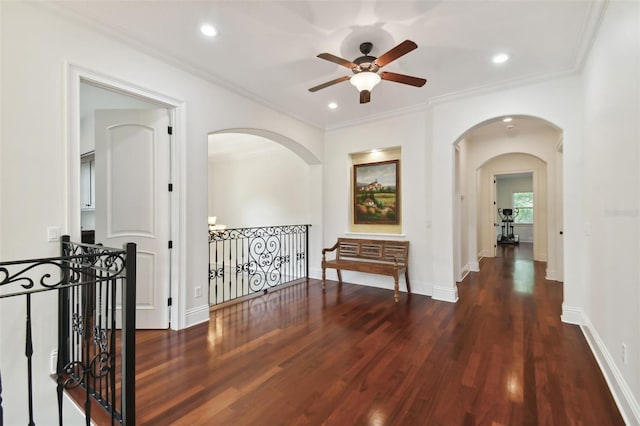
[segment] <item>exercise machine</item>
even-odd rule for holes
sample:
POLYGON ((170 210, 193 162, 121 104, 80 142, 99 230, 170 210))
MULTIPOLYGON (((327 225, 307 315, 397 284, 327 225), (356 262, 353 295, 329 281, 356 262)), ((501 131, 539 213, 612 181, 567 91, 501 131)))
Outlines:
POLYGON ((501 235, 498 236, 497 241, 498 244, 519 244, 519 236, 516 234, 514 234, 514 219, 518 216, 519 212, 517 208, 498 208, 498 214, 500 217, 502 222, 501 229, 501 235))

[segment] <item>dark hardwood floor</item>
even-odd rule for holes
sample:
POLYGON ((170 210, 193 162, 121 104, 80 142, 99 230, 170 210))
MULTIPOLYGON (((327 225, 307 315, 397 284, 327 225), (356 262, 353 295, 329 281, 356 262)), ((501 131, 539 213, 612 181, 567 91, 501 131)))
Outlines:
POLYGON ((620 425, 624 423, 579 327, 561 323, 562 284, 543 280, 545 264, 513 256, 482 260, 480 273, 472 273, 458 286, 460 299, 456 304, 435 301, 425 296, 401 294, 400 303, 393 303, 393 291, 346 284, 340 289, 330 280, 324 295, 317 279, 210 313, 211 322, 180 331, 139 331, 137 338, 137 420, 143 425, 476 425, 620 425))
POLYGON ((533 251, 533 243, 521 242, 517 245, 508 245, 510 244, 497 245, 496 252, 496 257, 509 258, 516 258, 534 260, 533 251))

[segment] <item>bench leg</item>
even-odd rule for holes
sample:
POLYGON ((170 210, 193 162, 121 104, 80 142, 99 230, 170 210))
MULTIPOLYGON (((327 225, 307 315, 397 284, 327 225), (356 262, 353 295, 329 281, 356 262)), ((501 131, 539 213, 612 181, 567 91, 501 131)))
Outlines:
POLYGON ((322 270, 322 290, 324 291, 326 287, 325 280, 326 282, 326 268, 323 267, 322 270))
POLYGON ((405 277, 407 290, 410 295, 411 292, 411 288, 410 284, 408 268, 405 272, 405 277))
POLYGON ((399 301, 399 277, 397 273, 395 276, 394 274, 394 299, 396 303, 399 301))
POLYGON ((340 285, 341 287, 342 283, 341 270, 337 269, 336 271, 337 271, 339 286, 340 285))

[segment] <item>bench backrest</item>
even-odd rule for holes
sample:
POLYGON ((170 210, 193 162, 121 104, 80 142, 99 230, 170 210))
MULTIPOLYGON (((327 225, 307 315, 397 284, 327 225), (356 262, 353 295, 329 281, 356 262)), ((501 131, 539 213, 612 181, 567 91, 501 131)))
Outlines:
POLYGON ((336 259, 362 259, 389 262, 395 262, 396 256, 400 263, 406 264, 408 259, 409 241, 382 240, 343 238, 338 238, 338 246, 336 259))

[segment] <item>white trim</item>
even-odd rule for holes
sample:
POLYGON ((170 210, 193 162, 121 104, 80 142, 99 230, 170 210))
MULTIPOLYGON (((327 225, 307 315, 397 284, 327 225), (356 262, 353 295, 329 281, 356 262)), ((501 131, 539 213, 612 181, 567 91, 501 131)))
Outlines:
POLYGON ((374 122, 378 122, 384 120, 407 115, 418 112, 425 112, 428 108, 428 104, 426 103, 420 103, 397 109, 367 116, 352 120, 339 122, 325 127, 325 131, 330 131, 352 127, 374 122))
POLYGON ((640 425, 640 406, 634 397, 632 392, 615 362, 611 354, 588 317, 583 314, 583 320, 584 324, 580 327, 606 381, 623 418, 626 425, 640 425))
POLYGON ((424 281, 420 281, 411 279, 412 294, 417 295, 432 296, 433 292, 433 285, 428 282, 424 281), (424 289, 424 292, 416 291, 416 288, 420 288, 424 289))
POLYGON ((188 309, 186 312, 186 321, 185 328, 186 328, 209 321, 209 316, 210 308, 208 304, 203 305, 188 309))
POLYGON ((454 303, 458 301, 457 286, 450 287, 440 286, 434 284, 432 287, 432 299, 442 301, 454 303))
POLYGON ((469 272, 479 272, 480 270, 480 266, 479 261, 480 263, 481 258, 476 262, 469 262, 468 266, 469 270, 469 272))
POLYGON ((321 279, 322 275, 322 269, 320 268, 314 267, 310 267, 308 272, 310 280, 311 279, 321 279))
POLYGON ((584 320, 583 317, 583 313, 580 308, 576 307, 569 306, 563 303, 562 306, 562 311, 561 320, 565 323, 578 325, 582 325, 584 320))
POLYGON ((597 36, 598 29, 605 13, 609 0, 596 0, 591 4, 587 14, 580 39, 582 43, 571 67, 565 69, 557 72, 531 74, 526 76, 514 78, 504 81, 482 85, 445 94, 431 97, 428 102, 428 106, 433 106, 465 98, 473 97, 496 91, 501 91, 575 75, 581 72, 589 52, 597 36))
POLYGON ((462 282, 470 272, 469 267, 469 263, 462 268, 461 275, 457 281, 458 282, 462 282))
POLYGON ((184 102, 101 73, 69 62, 64 62, 66 115, 65 119, 66 133, 65 141, 67 154, 65 159, 67 171, 66 197, 68 201, 66 206, 67 232, 74 239, 80 240, 80 209, 75 207, 80 205, 79 173, 80 169, 80 81, 87 81, 92 84, 128 95, 144 99, 168 109, 174 129, 172 148, 172 168, 174 189, 171 204, 172 213, 171 222, 172 238, 176 243, 172 249, 171 282, 170 294, 175 308, 171 310, 170 319, 172 329, 186 328, 186 316, 186 278, 186 233, 186 204, 185 200, 186 188, 186 156, 185 152, 186 130, 186 117, 184 102))
POLYGON ((583 68, 590 51, 597 36, 598 30, 605 15, 605 12, 609 2, 609 0, 595 0, 590 3, 586 21, 582 30, 582 33, 579 39, 581 42, 574 64, 574 68, 576 72, 581 72, 583 68))
POLYGON ((104 24, 93 18, 81 15, 59 2, 33 2, 40 7, 44 7, 58 15, 71 20, 78 24, 104 35, 109 38, 131 47, 139 52, 173 66, 181 70, 232 92, 242 97, 253 101, 287 116, 324 131, 325 126, 302 116, 285 110, 282 106, 259 96, 232 82, 212 74, 196 64, 177 59, 174 55, 168 53, 163 50, 153 46, 146 42, 130 36, 115 28, 104 24))
POLYGON ((545 279, 548 280, 553 281, 557 281, 557 275, 555 270, 550 269, 546 269, 546 274, 545 279))

